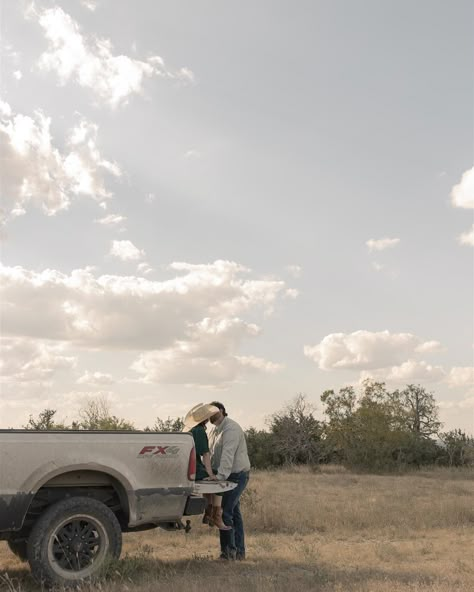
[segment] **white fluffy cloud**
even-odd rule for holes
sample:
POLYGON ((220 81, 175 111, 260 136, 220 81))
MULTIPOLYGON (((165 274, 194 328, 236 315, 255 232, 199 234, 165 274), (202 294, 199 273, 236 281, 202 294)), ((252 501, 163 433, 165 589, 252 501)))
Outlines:
POLYGON ((369 252, 378 251, 382 251, 388 248, 392 248, 396 246, 400 242, 400 238, 384 238, 380 239, 370 239, 365 242, 369 249, 369 252))
POLYGON ((465 172, 462 176, 460 183, 453 187, 451 193, 451 202, 454 207, 470 209, 474 208, 474 167, 465 172))
POLYGON ((408 333, 392 333, 388 331, 374 332, 360 330, 349 334, 343 333, 328 334, 318 345, 304 347, 304 354, 318 364, 319 368, 324 370, 339 369, 355 369, 366 370, 398 366, 406 362, 417 352, 423 352, 430 351, 439 346, 438 342, 425 342, 415 335, 408 333))
POLYGON ((385 382, 398 383, 427 382, 440 382, 445 376, 445 372, 442 366, 432 365, 424 361, 408 360, 400 364, 401 365, 361 372, 360 380, 368 378, 385 382))
MULTIPOLYGON (((283 281, 248 279, 249 270, 233 262, 217 261, 208 265, 192 265, 180 262, 169 266, 175 277, 165 281, 150 281, 142 277, 104 276, 94 277, 91 269, 75 270, 69 276, 50 269, 39 273, 19 268, 1 267, 2 300, 5 312, 3 330, 8 335, 24 335, 61 340, 86 348, 107 349, 142 350, 131 366, 142 382, 161 382, 223 387, 251 372, 275 372, 281 366, 258 357, 238 355, 243 342, 259 335, 260 327, 241 318, 246 313, 256 314, 259 308, 264 315, 274 307, 276 299, 285 297, 286 286, 283 281)), ((108 384, 112 377, 106 374, 87 372, 77 380, 81 384, 108 384)))
MULTIPOLYGON (((463 174, 460 183, 453 187, 451 193, 451 202, 454 207, 468 209, 474 209, 474 166, 463 174)), ((459 244, 463 245, 474 246, 474 223, 471 229, 466 232, 461 234, 458 238, 459 244)))
POLYGON ((421 381, 425 382, 430 381, 436 382, 441 380, 444 377, 445 373, 442 367, 438 365, 432 365, 424 361, 409 360, 397 367, 392 367, 390 372, 387 377, 388 381, 406 382, 421 381))
POLYGON ((64 340, 83 347, 134 350, 166 350, 181 351, 185 344, 199 343, 199 347, 192 352, 199 356, 219 355, 225 351, 224 344, 230 339, 235 343, 258 332, 254 325, 243 321, 236 323, 234 319, 247 313, 268 312, 274 307, 276 300, 283 297, 286 287, 284 281, 248 278, 249 271, 235 262, 217 261, 206 265, 175 263, 169 267, 175 277, 162 281, 151 281, 143 277, 107 275, 95 277, 91 268, 75 270, 69 275, 54 270, 32 271, 19 267, 0 267, 0 297, 3 309, 2 333, 9 336, 27 336, 46 339, 64 340))
POLYGON ((124 261, 136 261, 141 259, 145 256, 145 252, 137 248, 131 241, 127 240, 113 240, 111 247, 110 254, 124 261))
POLYGON ((439 341, 433 340, 423 342, 418 345, 415 350, 416 353, 433 353, 440 352, 444 349, 439 341))
POLYGON ((474 246, 474 225, 473 223, 471 230, 461 234, 458 239, 459 243, 462 245, 474 246))
POLYGON ((65 345, 26 338, 3 338, 0 342, 1 357, 0 362, 0 384, 23 385, 30 383, 40 383, 50 380, 57 371, 64 369, 72 369, 76 363, 76 357, 67 354, 67 349, 65 345))
POLYGON ((468 367, 452 367, 447 377, 447 381, 450 387, 467 387, 474 388, 474 367, 468 367))
POLYGON ((236 380, 240 374, 250 371, 274 372, 279 369, 279 365, 254 357, 239 356, 235 353, 244 338, 258 335, 259 329, 255 324, 249 324, 238 318, 221 319, 217 321, 205 318, 191 329, 186 339, 177 341, 172 347, 163 350, 143 353, 133 364, 131 368, 141 375, 144 382, 180 383, 195 386, 206 386, 223 387, 236 380))
POLYGON ((97 145, 97 126, 84 119, 69 131, 66 148, 63 152, 54 146, 50 129, 51 119, 40 111, 36 111, 32 117, 20 114, 14 114, 8 103, 0 102, 0 156, 2 163, 2 179, 1 190, 5 219, 24 214, 30 203, 39 207, 49 216, 68 208, 75 197, 86 196, 101 202, 111 197, 111 192, 106 189, 104 182, 104 173, 118 176, 122 173, 117 165, 104 159, 101 155, 97 145))
MULTIPOLYGON (((114 55, 112 45, 109 40, 91 36, 87 37, 82 34, 80 26, 72 17, 58 6, 48 9, 32 8, 29 12, 30 16, 37 19, 48 43, 48 49, 40 56, 39 67, 42 71, 54 71, 62 85, 71 80, 93 91, 100 100, 113 107, 126 104, 132 95, 142 93, 144 80, 153 76, 185 82, 191 82, 195 79, 192 71, 185 67, 177 70, 169 70, 160 56, 152 56, 143 61, 131 58, 125 55, 114 55)), ((95 3, 87 2, 92 7, 95 3)))

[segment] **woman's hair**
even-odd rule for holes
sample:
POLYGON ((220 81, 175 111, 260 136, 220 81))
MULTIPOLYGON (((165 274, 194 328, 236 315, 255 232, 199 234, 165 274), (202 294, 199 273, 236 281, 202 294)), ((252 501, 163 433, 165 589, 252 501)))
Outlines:
POLYGON ((221 412, 223 413, 224 417, 226 417, 228 415, 226 411, 225 407, 222 403, 217 401, 214 401, 210 404, 217 407, 218 407, 221 412))

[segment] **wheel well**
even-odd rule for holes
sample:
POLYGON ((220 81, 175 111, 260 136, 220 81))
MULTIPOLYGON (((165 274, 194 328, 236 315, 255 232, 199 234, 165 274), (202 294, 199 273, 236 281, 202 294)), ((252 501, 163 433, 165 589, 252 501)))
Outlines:
POLYGON ((129 520, 129 512, 128 499, 125 489, 119 481, 105 472, 89 470, 75 470, 58 475, 42 485, 33 497, 26 515, 22 530, 29 531, 32 525, 43 512, 51 505, 65 498, 80 496, 93 498, 103 503, 114 512, 122 527, 127 527, 129 520))

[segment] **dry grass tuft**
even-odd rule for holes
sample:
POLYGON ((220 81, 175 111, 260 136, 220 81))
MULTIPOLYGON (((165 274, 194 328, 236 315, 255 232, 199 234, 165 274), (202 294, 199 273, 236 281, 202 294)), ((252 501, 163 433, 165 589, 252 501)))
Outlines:
MULTIPOLYGON (((260 592, 306 591, 337 592, 472 592, 474 588, 474 470, 435 469, 399 476, 357 475, 336 467, 324 467, 318 472, 300 469, 254 473, 243 500, 247 532, 248 561, 229 563, 217 562, 218 538, 216 531, 200 524, 197 518, 193 520, 193 531, 188 535, 158 530, 124 536, 124 554, 121 560, 110 565, 103 579, 93 584, 83 584, 81 592, 153 592, 161 590, 168 592, 201 592, 204 586, 207 592, 241 592, 249 590, 260 592)), ((27 567, 10 554, 5 543, 0 543, 0 591, 5 592, 35 592, 39 590, 32 580, 27 567)))

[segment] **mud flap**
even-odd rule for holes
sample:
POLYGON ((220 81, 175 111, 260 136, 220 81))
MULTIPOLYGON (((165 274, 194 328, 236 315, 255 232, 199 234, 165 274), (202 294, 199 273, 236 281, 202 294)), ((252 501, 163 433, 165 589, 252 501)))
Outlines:
POLYGON ((194 515, 198 515, 203 513, 207 503, 205 498, 201 496, 189 496, 186 503, 184 513, 185 516, 194 515))

